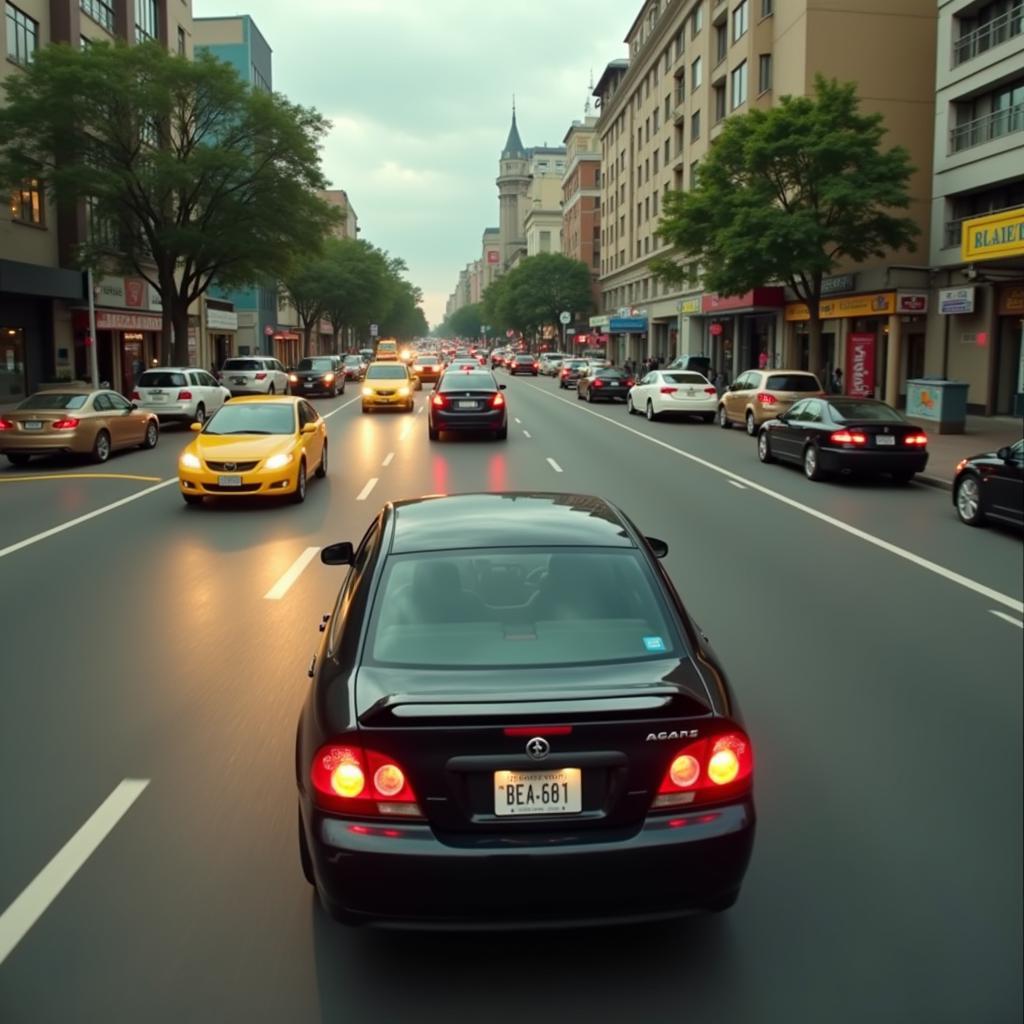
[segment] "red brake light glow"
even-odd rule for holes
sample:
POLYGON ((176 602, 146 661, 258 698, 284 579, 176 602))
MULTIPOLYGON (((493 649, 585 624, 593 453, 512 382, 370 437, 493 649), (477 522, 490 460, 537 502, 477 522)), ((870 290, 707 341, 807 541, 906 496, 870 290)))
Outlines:
POLYGON ((669 764, 652 805, 654 809, 732 798, 749 790, 753 769, 753 758, 749 740, 743 732, 736 730, 718 736, 694 741, 678 751, 669 764))
POLYGON ((598 388, 604 386, 604 382, 599 378, 595 378, 592 383, 593 388, 598 388))
POLYGON ((495 392, 490 403, 492 407, 497 408, 504 406, 505 402, 503 395, 499 392, 495 392))
POLYGON ((321 748, 314 757, 310 777, 317 805, 328 810, 362 817, 395 816, 418 818, 422 817, 414 792, 403 769, 390 757, 352 744, 332 743, 321 748))
POLYGON ((666 395, 670 395, 676 393, 678 389, 675 387, 664 386, 659 389, 660 394, 666 395))
POLYGON ((435 392, 431 398, 431 404, 437 408, 443 408, 447 404, 447 400, 443 394, 435 392))
POLYGON ((505 736, 514 737, 553 736, 571 735, 572 731, 572 725, 567 725, 563 726, 547 726, 505 727, 503 731, 505 736))
POLYGON ((140 396, 138 390, 133 390, 130 394, 130 400, 136 401, 140 400, 140 396))
POLYGON ((706 394, 716 396, 717 394, 717 389, 713 386, 704 387, 704 391, 706 394))
POLYGON ((10 430, 14 429, 14 422, 8 419, 0 417, 0 430, 10 430))
POLYGON ((72 417, 67 417, 57 420, 51 424, 52 429, 59 430, 68 430, 75 429, 79 424, 79 419, 72 417))
POLYGON ((268 375, 264 372, 258 372, 254 375, 256 380, 264 380, 268 375))
POLYGON ((863 445, 867 443, 867 438, 865 434, 859 431, 841 430, 832 433, 829 438, 830 443, 834 444, 855 445, 863 445))
POLYGON ((630 387, 634 387, 635 383, 634 379, 630 378, 626 378, 628 379, 625 382, 625 386, 630 387))
POLYGON ((187 390, 182 390, 178 392, 177 401, 182 401, 191 400, 193 396, 191 391, 187 390))
POLYGON ((759 392, 756 397, 757 401, 764 405, 770 406, 776 404, 777 399, 771 394, 767 392, 759 392))
POLYGON ((923 433, 906 435, 903 440, 903 444, 910 446, 923 446, 927 445, 927 436, 923 433))

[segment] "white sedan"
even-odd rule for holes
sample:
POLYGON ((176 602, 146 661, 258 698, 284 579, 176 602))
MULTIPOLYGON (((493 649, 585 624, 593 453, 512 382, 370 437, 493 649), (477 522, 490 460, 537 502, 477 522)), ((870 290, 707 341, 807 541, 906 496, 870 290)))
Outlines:
POLYGON ((698 416, 706 423, 714 422, 717 410, 717 390, 706 377, 699 373, 690 371, 657 370, 649 373, 631 389, 627 397, 627 409, 630 414, 644 414, 649 421, 667 413, 698 416))
POLYGON ((144 371, 140 376, 130 397, 143 409, 157 414, 161 420, 173 420, 187 424, 195 422, 202 423, 232 397, 231 392, 205 371, 194 367, 160 367, 144 371))

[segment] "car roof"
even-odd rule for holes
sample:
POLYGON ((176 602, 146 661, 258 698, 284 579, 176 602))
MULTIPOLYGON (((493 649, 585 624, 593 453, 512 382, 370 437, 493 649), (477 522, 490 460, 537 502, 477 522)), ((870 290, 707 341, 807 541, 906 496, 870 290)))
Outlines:
POLYGON ((429 496, 395 502, 388 507, 394 510, 394 530, 391 547, 392 554, 474 548, 539 547, 601 547, 631 548, 635 546, 622 515, 602 498, 570 493, 513 491, 429 496))
POLYGON ((369 370, 376 366, 383 367, 396 367, 407 368, 403 362, 396 360, 374 360, 369 365, 369 370))
POLYGON ((247 395, 231 398, 227 404, 235 405, 240 404, 262 404, 266 403, 287 404, 295 405, 302 400, 301 396, 281 395, 247 395))
MULTIPOLYGON (((157 372, 177 372, 181 373, 188 372, 205 372, 202 367, 194 366, 149 366, 142 373, 157 372)), ((250 357, 238 357, 241 358, 252 358, 250 357)))

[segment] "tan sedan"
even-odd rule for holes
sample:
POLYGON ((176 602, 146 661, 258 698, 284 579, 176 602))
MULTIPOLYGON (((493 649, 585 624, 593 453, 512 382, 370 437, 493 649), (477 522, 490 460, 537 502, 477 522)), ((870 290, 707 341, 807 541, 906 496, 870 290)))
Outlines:
POLYGON ((25 465, 33 455, 68 453, 90 456, 96 462, 105 463, 113 450, 132 447, 154 448, 159 440, 159 419, 152 411, 142 410, 116 392, 69 386, 34 393, 10 412, 0 413, 0 450, 13 465, 25 465))
POLYGON ((744 424, 749 436, 755 436, 761 424, 786 412, 795 402, 808 397, 823 396, 825 392, 815 374, 806 371, 781 369, 777 370, 749 370, 739 376, 720 397, 717 416, 720 427, 727 429, 733 424, 744 424))

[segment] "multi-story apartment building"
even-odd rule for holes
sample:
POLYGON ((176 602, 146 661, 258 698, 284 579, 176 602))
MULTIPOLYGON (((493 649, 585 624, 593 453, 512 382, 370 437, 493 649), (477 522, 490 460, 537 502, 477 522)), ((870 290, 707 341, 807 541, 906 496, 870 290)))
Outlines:
POLYGON ((597 118, 588 115, 583 121, 574 121, 564 138, 567 167, 562 183, 562 207, 561 250, 564 255, 583 262, 591 269, 593 298, 595 309, 600 306, 600 185, 601 163, 600 140, 597 129, 597 118))
MULTIPOLYGON (((11 196, 7 216, 0 216, 0 404, 16 401, 43 381, 87 378, 89 365, 87 299, 83 275, 74 266, 74 253, 89 228, 85 207, 59 215, 38 181, 28 181, 11 196)), ((83 47, 94 41, 161 41, 173 52, 191 57, 193 24, 190 0, 4 0, 4 18, 0 20, 0 49, 7 58, 0 63, 0 80, 20 73, 38 49, 54 41, 83 47)), ((104 277, 95 282, 97 349, 100 377, 128 391, 138 370, 159 355, 161 323, 159 298, 141 278, 104 277)))
POLYGON ((865 0, 645 0, 627 34, 629 60, 611 62, 594 90, 600 104, 602 313, 592 325, 611 332, 610 353, 618 359, 705 351, 730 378, 766 358, 773 365, 807 365, 806 310, 772 280, 742 297, 704 294, 693 266, 688 288, 665 285, 652 277, 649 259, 667 250, 655 233, 666 191, 691 188, 699 164, 730 115, 773 104, 779 96, 808 94, 816 72, 861 83, 862 109, 881 113, 889 130, 886 143, 905 145, 917 170, 910 185, 911 213, 922 230, 918 251, 847 268, 828 281, 829 300, 822 307, 827 368, 843 364, 848 336, 872 337, 879 368, 875 391, 897 399, 901 380, 923 372, 927 305, 931 167, 931 123, 934 107, 935 0, 904 0, 889 7, 865 0))
POLYGON ((987 413, 1024 415, 1024 154, 1024 2, 1020 0, 939 0, 931 235, 931 263, 936 272, 936 288, 930 313, 926 367, 929 372, 969 382, 969 406, 987 413))
POLYGON ((335 237, 341 239, 358 237, 359 231, 357 215, 346 192, 340 189, 331 189, 318 192, 319 197, 340 212, 341 219, 333 232, 335 237))

